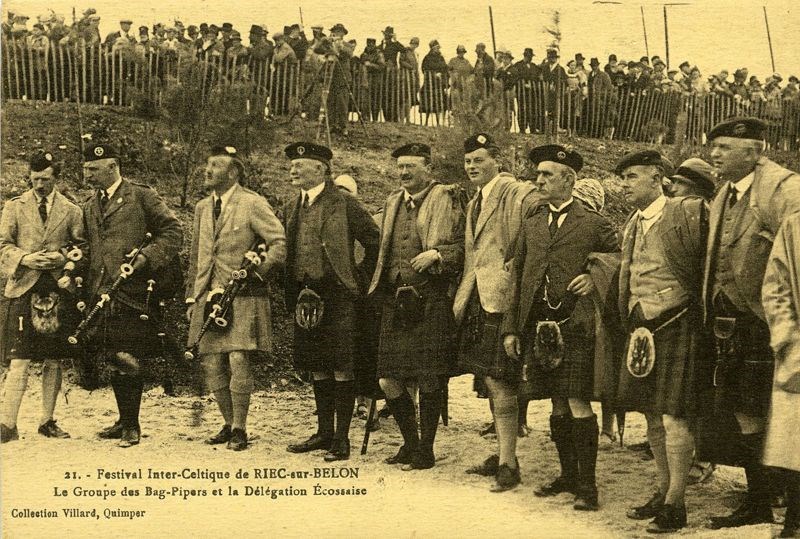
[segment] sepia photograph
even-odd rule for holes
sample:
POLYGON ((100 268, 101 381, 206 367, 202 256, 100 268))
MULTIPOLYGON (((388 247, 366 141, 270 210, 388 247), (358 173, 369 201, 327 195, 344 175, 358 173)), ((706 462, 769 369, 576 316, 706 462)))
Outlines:
POLYGON ((800 538, 800 8, 791 0, 408 0, 301 0, 276 4, 247 0, 5 0, 0 15, 0 537, 318 537, 642 538, 665 534, 709 538, 800 538))

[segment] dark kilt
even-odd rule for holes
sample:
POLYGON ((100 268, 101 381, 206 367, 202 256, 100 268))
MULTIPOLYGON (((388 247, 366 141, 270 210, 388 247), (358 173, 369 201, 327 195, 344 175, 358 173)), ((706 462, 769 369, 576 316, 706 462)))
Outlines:
MULTIPOLYGON (((357 326, 358 320, 355 307, 356 301, 352 294, 345 289, 336 287, 328 290, 315 290, 324 301, 324 311, 320 325, 311 330, 305 330, 294 323, 294 365, 296 369, 314 372, 348 371, 354 369, 354 358, 357 348, 357 326)), ((295 317, 293 311, 290 316, 295 317)))
POLYGON ((6 351, 5 358, 7 362, 14 359, 44 360, 74 357, 76 353, 76 347, 68 344, 67 339, 73 332, 79 321, 79 313, 75 307, 75 297, 56 287, 52 287, 58 294, 58 313, 59 327, 53 334, 40 334, 33 328, 31 313, 31 297, 36 286, 20 297, 11 299, 3 297, 0 301, 0 321, 3 321, 2 346, 6 351), (19 321, 22 317, 21 332, 19 321))
POLYGON ((386 293, 382 303, 377 374, 379 378, 387 377, 400 379, 424 376, 438 376, 451 374, 454 355, 453 343, 454 323, 451 298, 447 294, 448 285, 429 282, 416 288, 424 299, 424 314, 419 322, 402 320, 393 293, 386 293))
MULTIPOLYGON (((653 334, 656 356, 654 368, 646 378, 634 378, 627 369, 624 356, 620 364, 616 402, 619 409, 659 415, 666 414, 683 418, 696 416, 700 409, 699 403, 701 363, 709 354, 708 341, 702 331, 702 316, 698 309, 690 309, 679 318, 653 334)), ((679 313, 681 309, 673 309, 650 322, 635 323, 653 331, 679 313)), ((626 339, 623 357, 626 353, 630 336, 626 339)))
POLYGON ((535 324, 526 331, 522 338, 523 356, 527 366, 527 381, 521 384, 520 395, 530 400, 553 398, 578 398, 588 401, 592 398, 594 375, 594 336, 571 326, 567 321, 561 328, 562 337, 564 342, 564 358, 559 366, 551 370, 542 369, 533 358, 535 337, 535 324))
MULTIPOLYGON (((142 311, 118 300, 112 300, 109 308, 105 308, 96 328, 90 332, 93 342, 93 347, 101 351, 102 355, 107 357, 118 352, 126 352, 138 359, 149 359, 165 355, 164 346, 164 337, 159 316, 150 311, 149 321, 142 321, 139 317, 142 311)), ((91 309, 92 305, 87 308, 91 309)))
POLYGON ((482 309, 476 290, 469 301, 464 319, 458 331, 459 369, 464 372, 475 374, 477 380, 490 376, 507 384, 515 386, 519 383, 522 369, 521 362, 510 357, 505 353, 501 329, 504 313, 488 313, 482 309))
POLYGON ((384 398, 378 382, 377 371, 378 340, 380 329, 380 303, 375 298, 361 298, 356 303, 357 326, 356 351, 354 355, 354 371, 357 395, 380 399, 384 398))

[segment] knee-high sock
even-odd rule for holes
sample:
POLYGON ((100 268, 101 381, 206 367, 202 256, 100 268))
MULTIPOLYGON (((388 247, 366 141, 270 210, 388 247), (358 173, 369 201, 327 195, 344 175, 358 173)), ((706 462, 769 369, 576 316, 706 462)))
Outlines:
POLYGON ((4 385, 4 394, 2 410, 2 419, 0 422, 10 428, 15 428, 19 411, 24 393, 27 386, 29 360, 11 360, 8 373, 4 385))
POLYGON ((126 377, 118 373, 112 376, 111 380, 111 384, 117 405, 119 415, 119 419, 118 421, 124 425, 129 421, 129 388, 127 382, 126 377))
POLYGON ((596 465, 598 446, 599 429, 597 422, 597 418, 594 414, 590 417, 572 418, 572 436, 577 456, 579 470, 578 475, 579 487, 590 488, 596 488, 596 465))
POLYGON ((129 385, 129 403, 131 426, 139 426, 139 415, 143 390, 143 379, 141 375, 135 374, 137 375, 130 375, 128 383, 129 385))
POLYGON ((508 465, 512 469, 516 468, 516 448, 518 425, 518 405, 516 395, 511 392, 507 395, 498 395, 493 398, 496 430, 499 447, 499 463, 508 465))
POLYGON ((250 401, 250 393, 231 392, 232 408, 233 415, 232 424, 232 428, 237 428, 246 431, 246 424, 250 401))
POLYGON ((646 414, 647 426, 647 439, 654 456, 654 460, 656 465, 658 478, 658 490, 662 495, 666 495, 670 485, 670 471, 666 447, 666 433, 663 422, 662 416, 657 414, 646 414))
POLYGON ((787 470, 784 473, 784 482, 786 485, 786 497, 787 508, 785 520, 785 527, 789 527, 793 526, 800 529, 800 472, 787 470))
POLYGON ((561 469, 560 477, 572 483, 576 483, 578 476, 578 463, 574 445, 572 439, 572 418, 568 415, 550 415, 551 438, 556 446, 559 458, 561 469))
POLYGON ((751 504, 763 507, 771 507, 771 498, 772 492, 768 468, 761 463, 761 458, 763 447, 765 432, 756 432, 758 433, 745 434, 741 435, 740 442, 742 445, 742 453, 745 457, 745 472, 748 483, 748 499, 751 504))
POLYGON ((684 505, 684 498, 689 472, 693 461, 694 445, 694 438, 687 421, 669 416, 664 416, 664 426, 666 434, 666 452, 669 469, 669 488, 665 493, 665 503, 680 506, 684 505))
POLYGON ((527 420, 528 406, 530 401, 526 398, 518 397, 518 425, 527 425, 527 420))
POLYGON ((333 436, 334 430, 335 398, 335 382, 331 377, 326 379, 314 380, 313 384, 315 401, 317 409, 318 430, 317 434, 330 439, 333 436))
POLYGON ((227 387, 213 391, 215 396, 220 412, 226 425, 231 426, 234 420, 234 411, 231 390, 227 387))
POLYGON ((349 430, 355 405, 355 383, 352 379, 347 381, 335 381, 335 396, 336 426, 335 437, 340 440, 349 439, 349 430))
POLYGON ((402 434, 405 446, 410 450, 415 450, 419 444, 419 438, 415 407, 412 398, 405 389, 399 397, 392 399, 387 399, 387 404, 402 434))
POLYGON ((42 379, 42 416, 39 424, 42 425, 53 419, 53 415, 56 404, 58 394, 61 388, 62 382, 62 371, 60 363, 56 361, 45 361, 43 366, 42 379))
POLYGON ((433 391, 420 392, 420 423, 421 445, 422 450, 432 452, 438 427, 439 420, 441 413, 442 390, 438 389, 433 391))

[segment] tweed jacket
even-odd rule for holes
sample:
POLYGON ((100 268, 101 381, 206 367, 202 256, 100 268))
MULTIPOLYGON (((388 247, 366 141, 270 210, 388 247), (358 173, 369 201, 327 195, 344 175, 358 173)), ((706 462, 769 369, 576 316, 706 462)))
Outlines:
MULTIPOLYGON (((0 275, 7 280, 4 291, 5 298, 16 298, 22 296, 37 282, 42 271, 25 267, 20 264, 23 257, 30 253, 42 250, 66 252, 65 247, 75 245, 84 251, 84 258, 77 266, 85 265, 88 258, 88 254, 81 209, 56 190, 46 223, 42 223, 39 213, 36 195, 32 189, 19 196, 10 200, 4 206, 0 223, 0 275)), ((57 280, 61 274, 61 267, 48 272, 57 280)))

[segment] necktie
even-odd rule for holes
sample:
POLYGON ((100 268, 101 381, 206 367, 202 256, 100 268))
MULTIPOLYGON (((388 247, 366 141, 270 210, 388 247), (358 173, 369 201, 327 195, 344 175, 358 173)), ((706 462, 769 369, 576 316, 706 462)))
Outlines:
POLYGON ((549 225, 549 231, 552 238, 555 235, 559 227, 559 218, 563 215, 567 214, 570 208, 571 204, 570 205, 558 211, 550 210, 551 221, 549 225))
POLYGON ((104 212, 107 206, 109 199, 106 191, 101 189, 100 193, 100 197, 99 202, 101 211, 104 212))
POLYGON ((730 184, 729 190, 728 207, 731 208, 735 205, 738 199, 738 192, 734 185, 735 184, 730 184))
POLYGON ((414 211, 415 205, 413 198, 408 197, 410 198, 406 199, 405 205, 408 212, 414 211))
POLYGON ((42 199, 41 197, 38 207, 38 211, 42 221, 42 223, 45 223, 47 219, 47 199, 43 197, 42 199))
POLYGON ((215 200, 213 211, 214 213, 214 218, 215 222, 218 221, 221 214, 221 198, 217 197, 215 200))
POLYGON ((306 193, 305 192, 302 196, 302 207, 303 209, 307 209, 309 206, 309 195, 306 193))
POLYGON ((475 232, 476 227, 480 214, 482 207, 482 191, 479 191, 476 198, 476 202, 473 208, 471 221, 473 233, 475 232))

